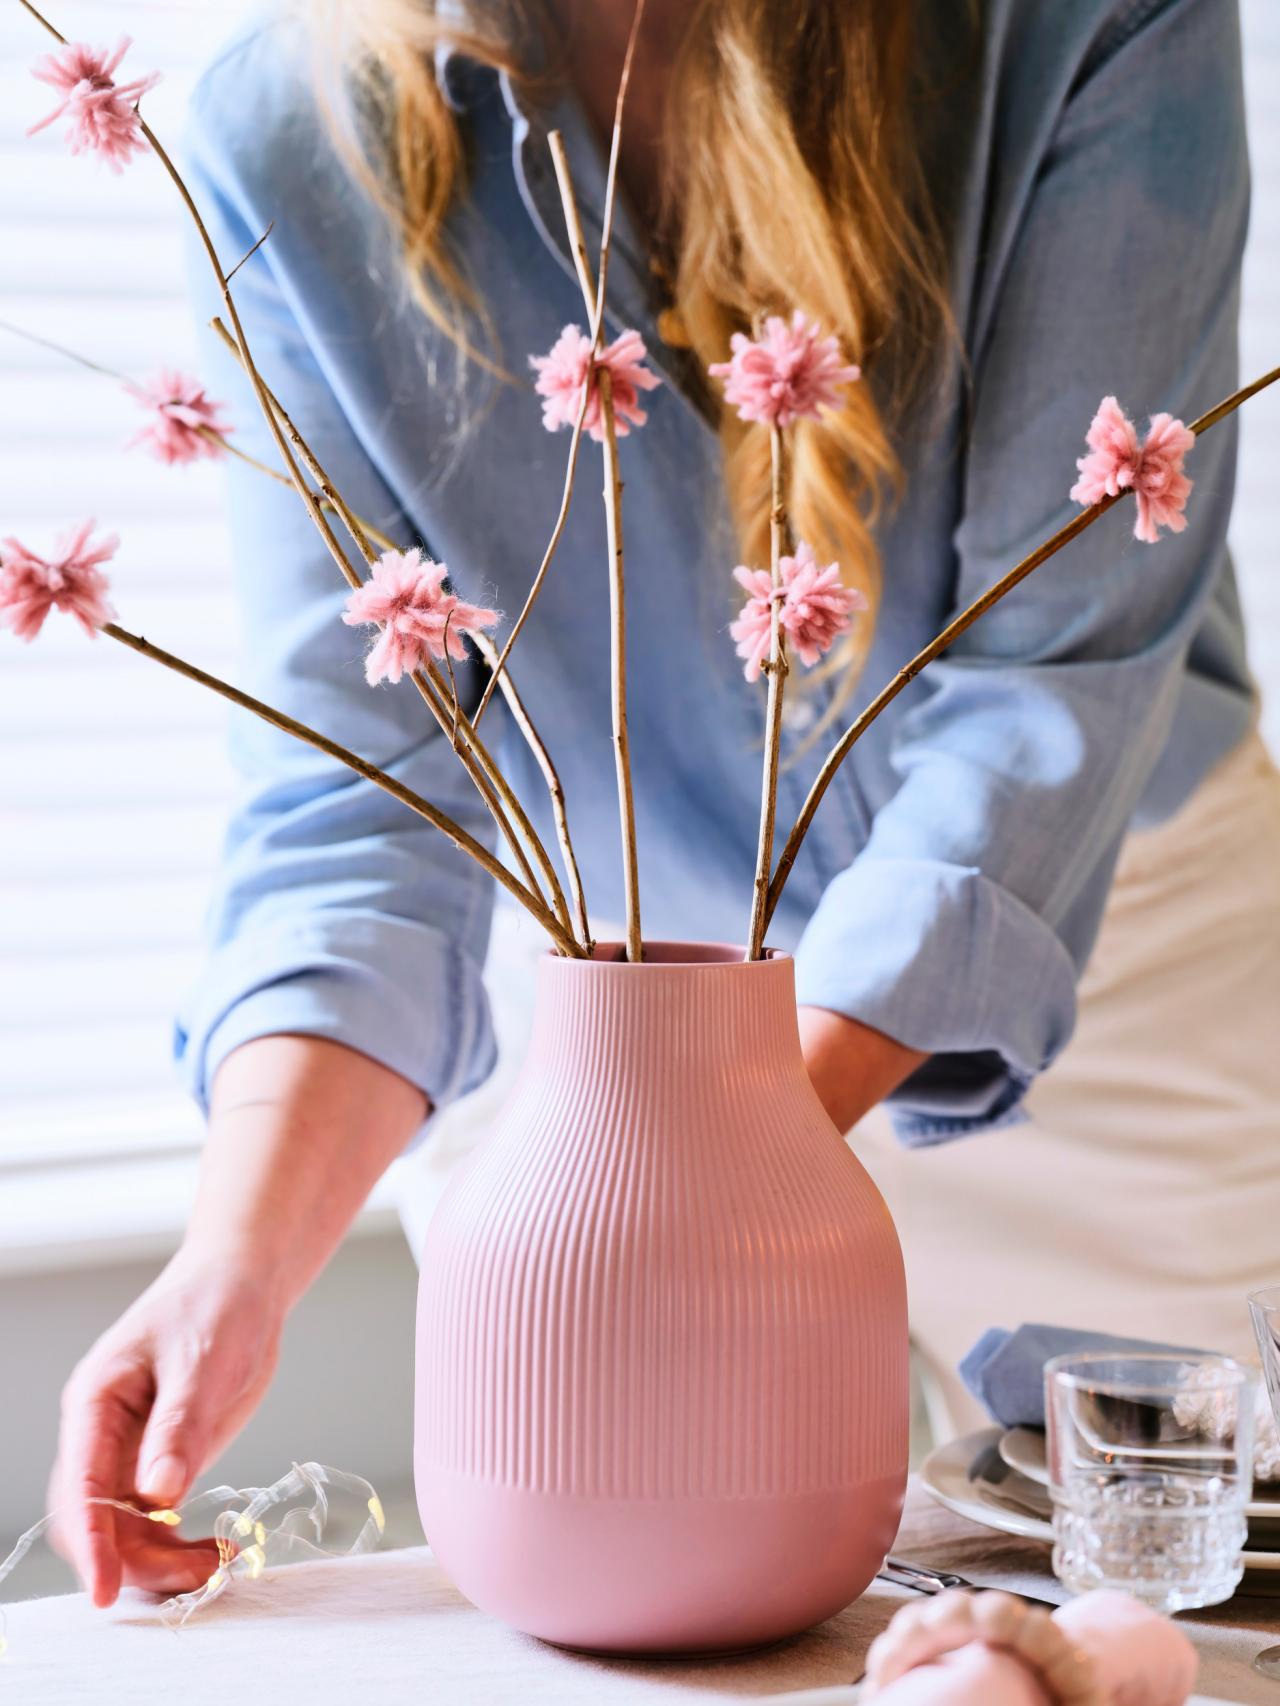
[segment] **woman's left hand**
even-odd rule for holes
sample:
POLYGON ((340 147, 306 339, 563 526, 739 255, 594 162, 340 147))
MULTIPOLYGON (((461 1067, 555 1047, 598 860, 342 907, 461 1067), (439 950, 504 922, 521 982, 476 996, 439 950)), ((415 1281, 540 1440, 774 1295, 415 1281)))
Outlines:
POLYGON ((814 1086, 833 1122, 845 1134, 929 1057, 924 1053, 911 1049, 869 1026, 824 1008, 801 1006, 798 1013, 803 1054, 814 1086))

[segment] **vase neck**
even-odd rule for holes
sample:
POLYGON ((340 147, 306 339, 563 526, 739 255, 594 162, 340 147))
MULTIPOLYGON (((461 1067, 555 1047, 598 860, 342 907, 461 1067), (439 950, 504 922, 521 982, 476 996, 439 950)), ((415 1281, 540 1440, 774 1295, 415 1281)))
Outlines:
POLYGON ((640 964, 574 960, 548 955, 540 964, 532 1057, 543 1070, 591 1076, 704 1073, 713 1061, 726 1075, 745 1072, 773 1077, 803 1072, 796 1015, 793 962, 786 956, 746 964, 723 950, 691 950, 725 955, 692 962, 653 961, 640 964))

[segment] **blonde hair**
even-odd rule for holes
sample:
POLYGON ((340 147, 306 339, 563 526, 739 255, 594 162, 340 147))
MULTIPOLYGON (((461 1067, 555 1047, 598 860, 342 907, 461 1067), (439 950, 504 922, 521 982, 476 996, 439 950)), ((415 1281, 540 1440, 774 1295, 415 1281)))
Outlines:
MULTIPOLYGON (((797 426, 789 459, 787 500, 793 538, 806 540, 866 597, 870 611, 821 673, 837 680, 829 717, 852 688, 870 640, 881 590, 874 526, 886 498, 900 490, 902 476, 889 422, 949 323, 939 244, 930 218, 910 123, 911 4, 869 0, 696 0, 667 98, 665 156, 680 163, 679 195, 664 191, 676 234, 672 284, 675 314, 703 368, 726 357, 732 332, 749 328, 762 311, 786 314, 799 307, 837 335, 846 356, 863 366, 865 381, 849 389, 845 409, 797 426)), ((437 18, 434 0, 310 0, 306 8, 330 65, 370 118, 379 142, 346 149, 365 187, 399 228, 410 288, 425 313, 471 356, 485 359, 468 329, 483 312, 446 243, 445 218, 465 178, 465 150, 456 117, 436 81, 434 51, 444 40, 475 61, 521 76, 527 32, 539 25, 539 0, 471 0, 468 31, 437 18)), ((721 427, 728 492, 744 562, 768 561, 768 430, 724 410, 721 427)))

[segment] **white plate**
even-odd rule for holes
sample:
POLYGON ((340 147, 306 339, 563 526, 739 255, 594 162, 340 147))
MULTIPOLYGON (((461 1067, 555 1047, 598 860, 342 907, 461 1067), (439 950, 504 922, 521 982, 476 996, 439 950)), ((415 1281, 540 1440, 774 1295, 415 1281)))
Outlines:
MULTIPOLYGON (((837 1685, 817 1688, 794 1693, 770 1696, 773 1706, 857 1706, 863 1697, 863 1690, 857 1685, 837 1685)), ((1185 1706, 1233 1706, 1219 1697, 1210 1697, 1197 1694, 1188 1699, 1185 1706)))
MULTIPOLYGON (((983 1455, 998 1451, 1003 1430, 993 1426, 950 1442, 931 1451, 921 1468, 919 1478, 928 1493, 943 1506, 980 1525, 1002 1532, 1051 1544, 1052 1540, 1051 1522, 1009 1502, 1001 1493, 1000 1487, 970 1473, 983 1455)), ((1280 1551, 1248 1551, 1242 1555, 1246 1568, 1280 1573, 1280 1551)), ((1005 1490, 1017 1495, 1017 1478, 1022 1472, 1011 1467, 1011 1481, 1005 1490)), ((1034 1484, 1027 1492, 1027 1498, 1043 1499, 1043 1490, 1034 1484)))
MULTIPOLYGON (((1049 1482, 1044 1433, 1024 1426, 1007 1430, 998 1442, 997 1449, 1002 1460, 1012 1469, 1043 1487, 1047 1487, 1049 1482)), ((1273 1491, 1270 1495, 1256 1496, 1245 1506, 1248 1519, 1280 1524, 1280 1497, 1273 1491)))
POLYGON ((920 1480, 931 1496, 948 1509, 981 1525, 1025 1538, 1052 1542, 1052 1527, 1049 1521, 1012 1506, 999 1497, 997 1490, 981 1479, 971 1479, 970 1470, 980 1456, 998 1446, 1003 1429, 991 1427, 934 1448, 920 1469, 920 1480))

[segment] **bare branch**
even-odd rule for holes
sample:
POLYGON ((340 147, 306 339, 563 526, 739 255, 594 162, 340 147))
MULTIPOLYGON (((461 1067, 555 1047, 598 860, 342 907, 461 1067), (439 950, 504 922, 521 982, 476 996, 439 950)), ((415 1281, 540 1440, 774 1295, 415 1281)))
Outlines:
MULTIPOLYGON (((780 857, 770 885, 766 921, 772 917, 815 814, 835 774, 866 730, 913 679, 1009 592, 1132 492, 1130 487, 1113 497, 1106 497, 1074 517, 987 590, 912 658, 865 708, 832 748, 811 788, 780 857)), ((1280 366, 1240 389, 1190 424, 1188 430, 1198 437, 1258 393, 1280 380, 1280 366)))

